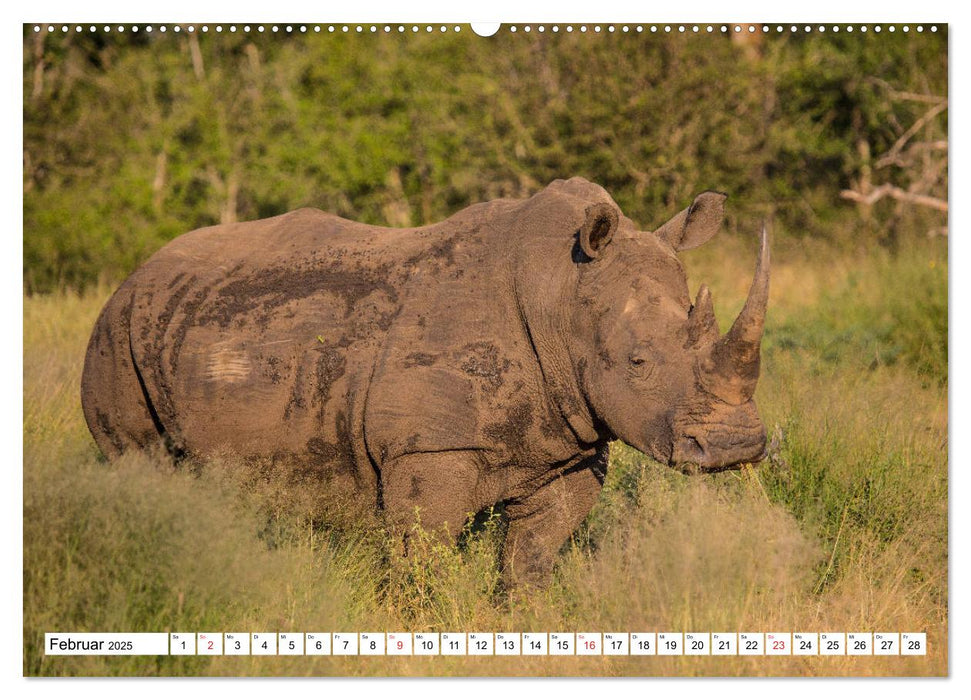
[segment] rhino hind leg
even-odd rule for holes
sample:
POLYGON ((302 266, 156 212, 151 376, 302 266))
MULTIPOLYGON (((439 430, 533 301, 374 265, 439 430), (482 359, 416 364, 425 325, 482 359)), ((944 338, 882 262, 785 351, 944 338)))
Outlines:
POLYGON ((123 291, 119 290, 102 311, 88 345, 81 382, 81 401, 86 422, 95 441, 106 457, 113 459, 132 449, 147 450, 162 444, 162 432, 132 357, 129 333, 130 302, 126 306, 123 291))

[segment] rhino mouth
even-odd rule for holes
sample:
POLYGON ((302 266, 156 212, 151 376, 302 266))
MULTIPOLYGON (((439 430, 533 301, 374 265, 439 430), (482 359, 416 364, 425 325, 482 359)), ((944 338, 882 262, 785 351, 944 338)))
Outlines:
POLYGON ((743 464, 759 462, 765 458, 766 437, 764 429, 752 434, 732 433, 722 437, 727 438, 716 443, 700 435, 683 434, 676 442, 671 456, 670 465, 686 474, 705 473, 713 473, 740 468, 743 464))

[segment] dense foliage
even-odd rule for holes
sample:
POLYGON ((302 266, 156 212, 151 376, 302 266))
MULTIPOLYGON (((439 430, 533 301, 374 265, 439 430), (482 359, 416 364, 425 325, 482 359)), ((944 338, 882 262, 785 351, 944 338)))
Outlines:
POLYGON ((940 210, 887 197, 868 207, 839 197, 843 188, 866 192, 883 183, 946 200, 947 33, 773 33, 743 42, 716 34, 503 32, 486 40, 465 29, 458 33, 253 33, 35 32, 24 28, 24 273, 27 292, 118 280, 166 241, 190 229, 215 223, 271 216, 301 206, 315 206, 370 223, 404 226, 430 223, 484 198, 529 195, 556 177, 582 175, 605 186, 629 216, 645 227, 659 223, 705 188, 732 193, 732 225, 768 217, 781 235, 825 237, 841 244, 863 232, 868 241, 896 245, 900 236, 921 236, 946 224, 940 210))

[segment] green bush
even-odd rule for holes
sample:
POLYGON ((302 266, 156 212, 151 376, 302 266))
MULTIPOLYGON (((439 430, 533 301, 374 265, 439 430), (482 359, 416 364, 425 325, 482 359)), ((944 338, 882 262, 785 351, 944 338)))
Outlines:
MULTIPOLYGON (((315 206, 366 222, 400 226, 428 224, 477 201, 503 196, 527 196, 557 177, 580 175, 604 185, 631 218, 645 227, 658 225, 708 187, 733 194, 730 227, 759 218, 773 219, 784 235, 841 239, 857 206, 839 196, 921 116, 929 104, 900 94, 947 96, 947 32, 872 37, 856 34, 766 35, 755 53, 721 35, 626 33, 501 33, 486 40, 465 30, 457 34, 212 34, 36 34, 24 27, 24 275, 27 292, 117 281, 166 241, 187 230, 220 222, 270 216, 302 206, 315 206)), ((941 213, 885 200, 863 210, 872 241, 896 242, 945 225, 941 213)), ((872 181, 894 181, 904 189, 925 170, 890 166, 872 169, 872 181)), ((946 111, 925 124, 920 139, 947 140, 946 111)), ((934 194, 946 198, 946 170, 937 177, 934 194)))

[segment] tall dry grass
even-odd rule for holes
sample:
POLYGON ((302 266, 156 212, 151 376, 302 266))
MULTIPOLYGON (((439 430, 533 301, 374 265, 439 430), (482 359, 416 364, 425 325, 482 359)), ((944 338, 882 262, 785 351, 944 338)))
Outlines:
MULTIPOLYGON (((225 460, 176 470, 160 456, 135 455, 111 464, 102 461, 84 426, 77 394, 86 337, 109 290, 27 297, 24 302, 24 672, 29 675, 939 675, 947 674, 947 445, 946 374, 942 375, 939 338, 916 339, 908 317, 934 330, 933 310, 944 308, 944 368, 946 372, 946 251, 922 245, 905 257, 819 255, 806 249, 775 252, 772 301, 758 401, 771 437, 771 459, 755 469, 690 479, 652 463, 627 447, 615 445, 607 487, 594 512, 560 556, 553 586, 529 596, 504 596, 495 573, 502 518, 494 517, 456 549, 419 536, 411 559, 399 559, 386 531, 362 526, 329 527, 316 522, 315 502, 294 493, 292 486, 225 460), (44 631, 390 631, 927 631, 927 657, 45 657, 42 650, 44 631)), ((688 261, 693 283, 710 281, 723 320, 740 306, 746 290, 738 271, 750 269, 751 252, 740 247, 720 256, 699 254, 688 261)))

